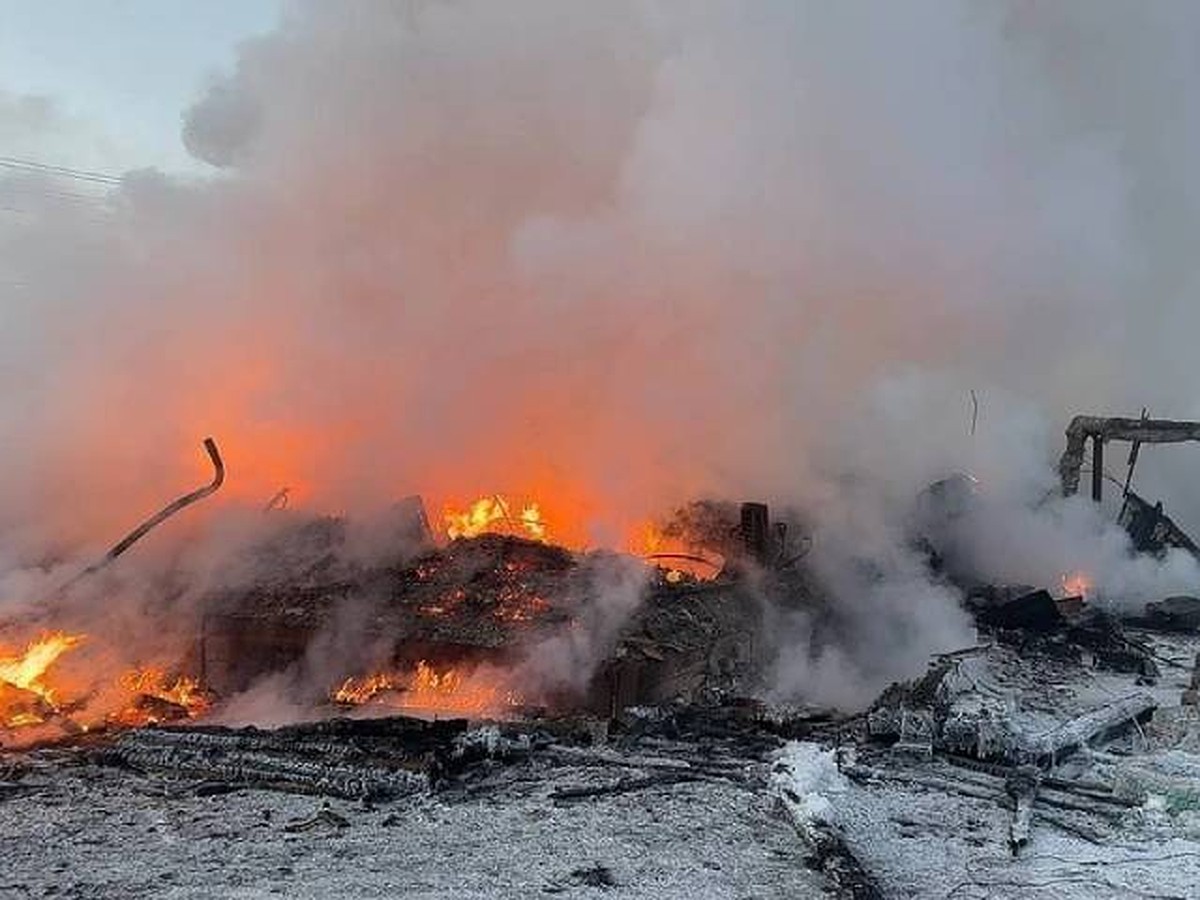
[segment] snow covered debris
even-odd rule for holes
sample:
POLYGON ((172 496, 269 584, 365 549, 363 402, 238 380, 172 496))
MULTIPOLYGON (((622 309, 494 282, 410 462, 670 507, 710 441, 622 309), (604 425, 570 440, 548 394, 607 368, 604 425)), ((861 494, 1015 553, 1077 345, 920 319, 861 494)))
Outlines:
POLYGON ((836 822, 834 807, 826 795, 845 792, 849 787, 848 780, 838 771, 836 751, 811 742, 789 742, 780 752, 772 776, 772 784, 777 793, 807 819, 830 823, 836 822))

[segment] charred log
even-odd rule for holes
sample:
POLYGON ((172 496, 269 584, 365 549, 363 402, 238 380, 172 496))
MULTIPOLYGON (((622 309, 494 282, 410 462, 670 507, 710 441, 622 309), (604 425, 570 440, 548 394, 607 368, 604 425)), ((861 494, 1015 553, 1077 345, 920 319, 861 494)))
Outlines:
POLYGON ((656 787, 700 780, 700 776, 690 772, 668 772, 640 778, 628 777, 600 785, 563 788, 551 792, 550 798, 560 803, 581 801, 598 797, 629 793, 656 787))
POLYGON ((1149 718, 1158 705, 1156 700, 1148 694, 1136 693, 1095 708, 1063 723, 1052 731, 1028 740, 1022 750, 1027 757, 1042 762, 1049 763, 1100 740, 1109 738, 1124 731, 1149 718))
POLYGON ((1029 842, 1033 805, 1040 785, 1041 771, 1034 766, 1021 766, 1014 770, 1005 781, 1004 787, 1013 804, 1013 812, 1009 832, 1009 846, 1013 857, 1029 842))
POLYGON ((876 881, 849 847, 837 827, 821 818, 809 814, 801 797, 785 790, 781 796, 782 807, 809 852, 807 865, 827 878, 834 895, 845 900, 883 900, 884 894, 876 881))
POLYGON ((106 759, 143 770, 172 772, 207 781, 349 798, 392 797, 426 790, 453 756, 466 729, 465 721, 426 722, 401 717, 378 720, 333 720, 266 731, 251 728, 238 730, 215 728, 174 729, 150 727, 122 734, 106 759))

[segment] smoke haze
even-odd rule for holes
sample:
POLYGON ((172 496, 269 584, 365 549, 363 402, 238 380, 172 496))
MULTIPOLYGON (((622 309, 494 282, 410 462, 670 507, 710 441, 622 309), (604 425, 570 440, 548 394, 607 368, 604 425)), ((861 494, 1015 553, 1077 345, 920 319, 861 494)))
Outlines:
MULTIPOLYGON (((237 64, 183 112, 181 140, 217 173, 196 180, 132 171, 93 204, 33 202, 0 224, 0 442, 0 560, 8 603, 28 603, 45 561, 90 552, 182 487, 205 480, 199 439, 213 433, 229 460, 230 484, 190 528, 238 503, 259 506, 285 484, 299 505, 318 511, 374 510, 405 494, 423 493, 433 509, 499 491, 540 502, 555 534, 579 546, 620 546, 631 525, 698 495, 796 502, 823 523, 815 563, 846 603, 855 638, 823 661, 798 652, 782 682, 840 698, 846 672, 874 684, 971 638, 953 595, 930 582, 900 546, 901 510, 927 482, 959 469, 976 474, 990 503, 971 532, 982 569, 1042 584, 1088 563, 1122 597, 1197 582, 1190 562, 1127 569, 1124 544, 1088 508, 1039 507, 1067 419, 1076 411, 1200 418, 1188 373, 1198 318, 1192 248, 1200 219, 1200 110, 1190 97, 1200 58, 1200 9, 1188 2, 771 2, 417 1, 291 4, 275 32, 241 46, 237 64), (856 556, 882 560, 883 583, 854 581, 856 556), (970 389, 981 398, 978 429, 970 435, 970 389), (1097 533, 1104 549, 1079 550, 1097 533)), ((1147 490, 1200 522, 1200 486, 1185 477, 1187 452, 1153 452, 1147 490)), ((0 136, 41 128, 28 102, 0 94, 0 136)), ((0 170, 0 204, 31 188, 55 183, 49 176, 0 170)))

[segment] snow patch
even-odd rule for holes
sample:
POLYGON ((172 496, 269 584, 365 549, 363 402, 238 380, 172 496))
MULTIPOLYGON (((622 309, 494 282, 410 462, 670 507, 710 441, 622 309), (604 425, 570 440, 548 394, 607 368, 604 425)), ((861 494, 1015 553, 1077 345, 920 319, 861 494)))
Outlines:
POLYGON ((793 741, 788 743, 778 754, 772 773, 772 789, 796 811, 807 819, 829 823, 834 823, 834 807, 826 795, 843 793, 849 789, 849 783, 838 769, 837 751, 814 743, 793 741))

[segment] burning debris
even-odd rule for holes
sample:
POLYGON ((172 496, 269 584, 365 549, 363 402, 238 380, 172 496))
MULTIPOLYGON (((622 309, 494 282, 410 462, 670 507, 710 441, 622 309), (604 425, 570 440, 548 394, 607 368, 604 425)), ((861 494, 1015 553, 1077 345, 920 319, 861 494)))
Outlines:
POLYGON ((19 655, 0 659, 0 720, 7 729, 44 723, 60 712, 54 690, 45 683, 48 671, 58 658, 81 641, 83 637, 59 632, 45 635, 29 643, 19 655))
POLYGON ((364 706, 438 715, 504 716, 523 707, 522 697, 506 685, 503 673, 496 672, 489 676, 485 666, 468 671, 458 665, 436 666, 423 659, 418 660, 412 672, 396 673, 380 673, 360 678, 348 677, 331 695, 331 700, 340 707, 353 708, 364 706))
POLYGON ((513 509, 509 501, 499 495, 478 499, 465 511, 447 510, 445 514, 445 527, 447 536, 452 539, 463 537, 474 537, 484 534, 513 534, 541 541, 548 539, 546 529, 538 503, 530 503, 517 510, 513 509))
POLYGON ((148 668, 141 670, 135 670, 123 675, 119 681, 120 686, 133 697, 131 704, 124 710, 116 714, 111 721, 123 726, 138 726, 203 717, 211 705, 211 698, 197 679, 182 675, 170 679, 162 670, 148 668))
MULTIPOLYGON (((127 156, 172 150, 67 99, 0 92, 0 289, 4 290, 5 466, 0 471, 0 775, 8 891, 89 895, 256 893, 245 860, 305 877, 291 894, 447 894, 425 861, 452 858, 462 896, 614 891, 633 896, 811 896, 827 880, 835 894, 958 898, 1027 893, 1191 893, 1114 849, 1177 839, 1168 868, 1188 869, 1194 849, 1195 702, 1200 550, 1188 533, 1187 499, 1132 480, 1150 446, 1200 438, 1200 424, 1166 419, 1088 416, 1073 420, 1056 478, 1043 414, 1081 396, 1143 397, 1187 410, 1197 199, 1194 4, 1081 4, 880 4, 867 16, 833 3, 423 2, 290 3, 275 29, 251 9, 236 28, 254 28, 181 118, 189 166, 127 156), (168 443, 201 424, 222 436, 204 445, 213 472, 114 544, 105 541, 191 483, 192 452, 168 443), (87 855, 113 835, 124 873, 87 855), (77 884, 52 884, 61 855, 73 853, 77 884), (494 822, 530 837, 492 851, 494 822), (1126 471, 1112 475, 1114 443, 1131 445, 1126 471), (165 846, 169 867, 129 864, 165 846), (669 823, 693 845, 657 839, 669 823)), ((73 41, 67 74, 86 72, 90 41, 73 41)))
MULTIPOLYGON (((172 792, 215 797, 255 789, 383 804, 421 797, 456 802, 482 794, 511 796, 530 780, 546 782, 549 802, 565 807, 661 793, 712 782, 773 794, 805 849, 807 865, 841 897, 878 897, 891 891, 887 869, 847 815, 893 793, 915 792, 984 803, 1004 813, 1002 841, 1014 859, 1026 857, 1045 829, 1102 844, 1132 824, 1153 788, 1124 788, 1124 759, 1139 760, 1138 784, 1153 783, 1155 761, 1195 734, 1176 709, 1194 708, 1196 672, 1175 658, 1200 643, 1189 596, 1150 603, 1141 617, 1115 614, 1087 570, 1067 569, 1051 587, 986 583, 966 568, 953 543, 985 495, 977 481, 958 475, 937 483, 918 498, 913 535, 932 581, 952 585, 976 623, 978 646, 938 656, 920 679, 890 685, 865 712, 785 709, 745 698, 762 693, 778 647, 769 632, 783 610, 806 618, 813 642, 834 640, 843 621, 837 604, 807 561, 815 541, 809 530, 772 518, 765 504, 692 503, 645 530, 639 555, 560 547, 534 504, 516 504, 498 495, 446 514, 444 535, 434 535, 419 498, 397 503, 387 520, 388 550, 368 558, 348 552, 353 523, 268 504, 271 533, 239 550, 237 586, 207 593, 196 641, 176 667, 139 666, 116 678, 104 717, 77 720, 92 696, 60 689, 54 666, 84 644, 83 635, 49 632, 0 660, 0 706, 8 733, 52 725, 91 760, 166 779, 172 792), (316 721, 266 731, 215 724, 263 683, 281 685, 316 721), (1189 678, 1174 696, 1193 705, 1166 706, 1161 690, 1183 668, 1189 678), (612 771, 612 777, 579 781, 579 768, 612 771)), ((1154 541, 1130 544, 1151 553, 1185 545, 1159 528, 1154 541)), ((324 810, 294 822, 352 827, 350 818, 324 810)), ((1126 508, 1139 502, 1127 483, 1126 508)))
MULTIPOLYGON (((15 734, 27 727, 57 725, 69 734, 88 729, 74 722, 71 717, 88 706, 88 696, 72 696, 70 692, 57 686, 51 671, 60 657, 85 641, 83 635, 68 635, 60 632, 45 635, 31 642, 19 656, 0 658, 0 716, 4 727, 15 734)), ((108 714, 105 724, 122 727, 132 727, 164 721, 185 720, 203 715, 209 708, 211 699, 196 679, 181 675, 170 679, 162 670, 148 668, 126 672, 116 680, 117 693, 126 705, 108 714)))

